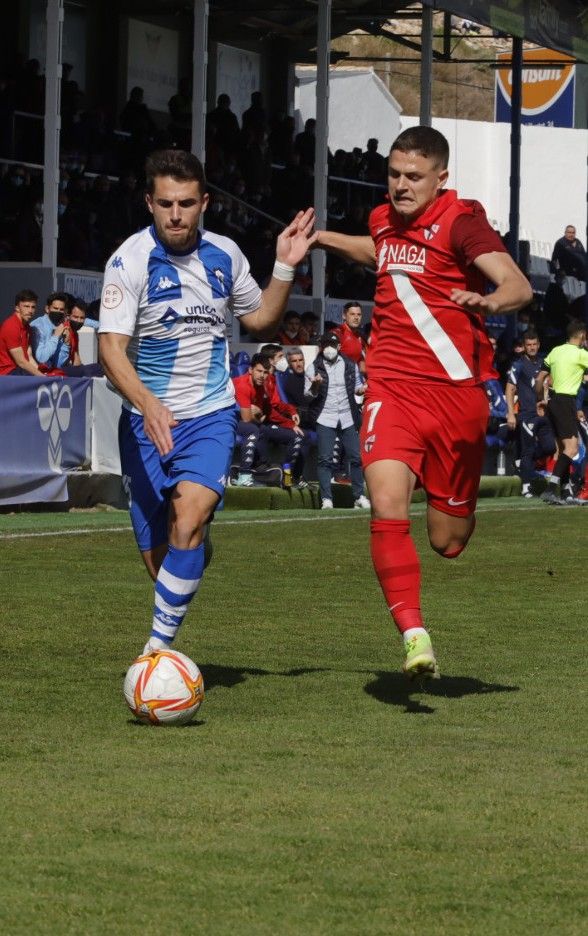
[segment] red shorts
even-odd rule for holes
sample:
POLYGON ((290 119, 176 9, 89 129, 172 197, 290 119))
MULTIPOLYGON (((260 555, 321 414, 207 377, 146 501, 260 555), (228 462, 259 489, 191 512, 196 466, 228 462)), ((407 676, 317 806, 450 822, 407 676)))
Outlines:
POLYGON ((424 487, 429 505, 447 514, 463 517, 470 515, 475 509, 485 450, 485 434, 489 413, 488 401, 483 386, 466 387, 411 381, 387 381, 385 386, 369 381, 365 400, 360 438, 363 469, 376 461, 395 460, 405 463, 417 477, 417 487, 424 487))

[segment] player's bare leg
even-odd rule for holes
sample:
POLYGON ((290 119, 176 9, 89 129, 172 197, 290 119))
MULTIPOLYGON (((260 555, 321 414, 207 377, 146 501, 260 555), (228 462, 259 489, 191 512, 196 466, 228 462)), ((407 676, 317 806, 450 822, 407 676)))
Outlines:
POLYGON ((379 460, 366 467, 365 475, 372 507, 371 550, 374 567, 392 617, 404 640, 406 657, 403 669, 411 679, 419 676, 432 677, 439 675, 430 638, 423 624, 420 606, 420 562, 410 532, 409 508, 417 477, 405 463, 395 460, 379 460))
POLYGON ((205 554, 204 539, 207 525, 220 498, 215 491, 191 481, 179 481, 170 499, 168 543, 149 551, 142 556, 151 575, 155 572, 155 605, 151 635, 144 652, 170 647, 187 612, 188 606, 198 589, 205 566, 205 554))
POLYGON ((474 531, 476 522, 474 513, 464 517, 459 517, 447 514, 429 505, 427 509, 427 521, 428 535, 431 546, 435 551, 445 558, 455 558, 463 551, 474 531))

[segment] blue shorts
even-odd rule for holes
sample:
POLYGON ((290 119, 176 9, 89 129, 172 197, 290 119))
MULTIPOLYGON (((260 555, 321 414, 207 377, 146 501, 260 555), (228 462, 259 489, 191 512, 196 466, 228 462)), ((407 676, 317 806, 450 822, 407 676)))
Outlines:
POLYGON ((195 482, 216 492, 222 498, 225 490, 235 443, 237 416, 235 408, 230 407, 199 417, 182 420, 171 430, 174 446, 169 454, 161 456, 154 445, 145 435, 142 415, 133 413, 123 408, 119 424, 119 439, 123 485, 128 496, 131 521, 139 549, 145 551, 167 542, 169 497, 177 484, 184 479, 195 482))

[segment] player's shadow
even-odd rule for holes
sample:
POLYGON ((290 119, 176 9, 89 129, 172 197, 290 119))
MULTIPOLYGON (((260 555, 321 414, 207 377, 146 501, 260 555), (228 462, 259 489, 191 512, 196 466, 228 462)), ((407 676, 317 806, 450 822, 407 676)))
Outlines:
POLYGON ((376 678, 365 685, 364 691, 382 703, 404 707, 406 714, 432 714, 437 710, 426 702, 436 697, 459 699, 469 695, 481 695, 485 694, 518 691, 519 687, 484 682, 474 677, 444 675, 438 680, 422 681, 411 683, 404 674, 400 673, 380 671, 375 674, 376 678), (416 694, 420 694, 421 698, 413 698, 416 694))
POLYGON ((205 693, 217 687, 231 688, 246 681, 248 677, 263 676, 279 676, 294 677, 316 672, 325 672, 324 668, 314 667, 302 667, 279 671, 273 671, 261 668, 233 667, 223 666, 211 663, 198 664, 204 680, 205 693))

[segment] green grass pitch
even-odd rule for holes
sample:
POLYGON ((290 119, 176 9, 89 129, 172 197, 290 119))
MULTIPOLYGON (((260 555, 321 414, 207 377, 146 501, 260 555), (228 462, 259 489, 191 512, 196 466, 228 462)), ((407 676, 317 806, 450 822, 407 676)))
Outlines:
POLYGON ((367 516, 351 511, 219 515, 213 532, 216 554, 178 640, 178 648, 194 658, 204 673, 206 697, 195 724, 184 728, 155 728, 134 723, 122 699, 122 676, 148 634, 152 594, 124 514, 0 516, 2 674, 0 712, 0 931, 4 934, 106 934, 246 936, 410 936, 427 932, 436 936, 570 936, 585 933, 586 587, 588 516, 581 508, 555 509, 511 499, 482 504, 475 539, 458 561, 445 562, 426 548, 422 508, 415 508, 413 530, 423 561, 424 604, 443 678, 427 691, 412 691, 401 674, 401 642, 393 631, 370 565, 367 516))

